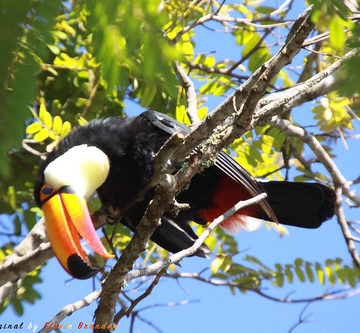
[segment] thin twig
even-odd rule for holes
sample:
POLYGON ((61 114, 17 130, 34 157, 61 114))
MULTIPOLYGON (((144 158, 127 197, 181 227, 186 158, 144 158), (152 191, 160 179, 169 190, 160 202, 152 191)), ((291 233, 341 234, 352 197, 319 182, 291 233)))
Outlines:
POLYGON ((247 200, 238 202, 238 203, 222 215, 220 216, 211 223, 208 226, 190 248, 181 251, 177 253, 172 255, 167 259, 157 262, 147 267, 140 269, 136 269, 132 271, 127 274, 125 280, 129 281, 135 278, 146 275, 146 276, 155 274, 158 271, 164 268, 166 268, 171 264, 177 263, 185 257, 193 255, 200 247, 213 230, 221 223, 227 218, 233 214, 240 209, 253 204, 257 203, 266 198, 266 193, 262 193, 257 196, 247 200))
POLYGON ((340 226, 348 248, 348 250, 356 265, 360 270, 360 257, 355 245, 352 239, 353 236, 352 236, 347 223, 345 215, 343 210, 342 197, 342 187, 338 184, 335 183, 336 203, 336 213, 338 220, 338 222, 340 226))
POLYGON ((175 65, 176 71, 181 82, 186 92, 187 100, 187 114, 192 124, 194 124, 200 121, 200 119, 197 113, 197 97, 194 85, 190 78, 189 77, 186 73, 184 69, 179 62, 176 62, 175 65))
POLYGON ((305 306, 302 310, 299 316, 298 322, 291 327, 288 332, 288 333, 292 333, 296 328, 305 323, 309 323, 310 322, 309 319, 312 315, 311 313, 306 316, 304 316, 304 314, 308 307, 310 306, 311 302, 305 305, 305 306))
POLYGON ((150 286, 146 289, 146 291, 133 301, 131 305, 124 312, 120 312, 117 316, 114 317, 114 323, 118 323, 123 316, 129 316, 130 314, 138 303, 139 303, 143 300, 150 295, 153 290, 158 283, 162 275, 165 273, 166 269, 161 269, 156 275, 153 281, 150 286))

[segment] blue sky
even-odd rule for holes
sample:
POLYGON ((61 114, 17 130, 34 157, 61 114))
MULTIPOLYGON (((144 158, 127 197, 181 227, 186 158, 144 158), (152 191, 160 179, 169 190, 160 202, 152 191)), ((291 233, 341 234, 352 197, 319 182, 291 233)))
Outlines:
MULTIPOLYGON (((155 325, 163 332, 179 333, 188 332, 244 332, 248 333, 267 332, 286 333, 298 320, 300 314, 306 304, 281 304, 263 298, 252 293, 232 295, 227 288, 210 286, 191 280, 176 281, 163 278, 150 297, 138 305, 137 310, 149 306, 153 307, 141 312, 141 316, 155 325), (186 301, 184 305, 160 306, 169 302, 178 303, 186 301)), ((269 265, 277 263, 292 263, 297 256, 312 262, 316 261, 323 263, 327 258, 343 257, 349 265, 351 260, 337 222, 333 219, 317 230, 303 230, 289 227, 289 235, 281 238, 274 230, 261 229, 252 233, 241 232, 236 238, 243 253, 238 255, 239 260, 247 254, 256 256, 269 265)), ((70 280, 56 260, 52 258, 44 268, 41 275, 45 283, 36 287, 43 297, 33 305, 26 305, 24 317, 17 317, 11 308, 7 309, 0 319, 0 323, 17 323, 24 322, 24 332, 33 331, 36 325, 40 328, 56 314, 63 306, 81 299, 93 290, 93 281, 70 280)), ((354 333, 359 331, 356 311, 360 300, 359 295, 349 299, 334 301, 315 302, 310 305, 305 312, 311 322, 302 325, 295 329, 295 333, 336 333, 341 332, 354 333)), ((196 45, 196 52, 205 52, 216 50, 215 58, 236 58, 240 53, 240 49, 230 48, 227 43, 232 37, 222 33, 216 38, 208 39, 208 32, 204 29, 197 29, 199 36, 196 45)), ((331 286, 328 282, 325 287, 315 284, 296 282, 281 289, 270 288, 268 293, 277 297, 284 297, 290 294, 294 299, 315 296, 326 290, 340 289, 341 285, 331 286)), ((360 155, 360 145, 354 140, 349 143, 351 149, 347 150, 339 144, 336 161, 346 177, 352 180, 358 176, 358 169, 353 167, 355 157, 360 155)), ((96 302, 64 320, 63 324, 72 325, 72 330, 64 329, 63 332, 81 332, 75 328, 81 322, 91 324, 94 311, 96 307, 96 302)), ((199 271, 211 263, 205 259, 195 258, 187 258, 182 263, 181 272, 199 271)), ((311 105, 308 104, 297 109, 295 113, 298 118, 312 124, 311 105)), ((147 324, 137 319, 134 332, 157 332, 147 324)), ((123 319, 117 332, 129 332, 130 319, 123 319)), ((127 110, 129 114, 138 113, 142 111, 137 105, 128 101, 127 110)), ((305 7, 303 1, 295 1, 296 5, 293 9, 293 18, 305 7)), ((206 105, 211 110, 220 102, 220 98, 207 100, 206 105)), ((347 211, 349 217, 356 220, 356 210, 347 211)))

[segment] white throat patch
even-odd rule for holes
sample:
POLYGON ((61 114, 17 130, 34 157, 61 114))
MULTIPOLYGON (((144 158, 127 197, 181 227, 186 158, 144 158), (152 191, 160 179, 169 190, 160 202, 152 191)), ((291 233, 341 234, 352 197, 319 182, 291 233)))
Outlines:
POLYGON ((58 189, 64 186, 70 186, 80 195, 86 198, 90 197, 96 190, 99 187, 103 184, 107 177, 109 172, 110 164, 109 160, 106 154, 96 147, 85 144, 73 147, 57 158, 48 165, 44 171, 45 183, 56 189, 58 189))

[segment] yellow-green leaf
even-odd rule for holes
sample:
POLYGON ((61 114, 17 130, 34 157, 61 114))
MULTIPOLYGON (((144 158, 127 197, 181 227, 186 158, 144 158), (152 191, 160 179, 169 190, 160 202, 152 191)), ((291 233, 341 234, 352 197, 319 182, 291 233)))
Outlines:
POLYGON ((213 251, 217 245, 217 241, 216 237, 212 236, 214 235, 209 235, 207 239, 206 240, 206 245, 209 247, 210 251, 213 251))
POLYGON ((329 25, 330 33, 330 42, 332 46, 336 49, 340 50, 343 49, 345 42, 345 31, 343 21, 339 16, 335 14, 332 18, 329 25))
POLYGON ((40 105, 39 114, 39 118, 49 130, 50 129, 52 128, 52 118, 51 114, 47 111, 45 104, 46 103, 41 103, 40 105))
POLYGON ((34 138, 37 142, 41 142, 47 139, 49 135, 48 129, 47 128, 43 128, 36 134, 35 134, 34 138))
POLYGON ((55 116, 53 120, 53 130, 56 135, 60 135, 62 127, 63 122, 62 121, 61 117, 57 116, 55 116))
POLYGON ((9 203, 11 207, 15 212, 16 208, 16 195, 14 186, 9 186, 8 191, 8 197, 9 203))
POLYGON ((56 134, 52 131, 48 131, 49 138, 53 140, 57 140, 57 138, 56 134))
POLYGON ((210 56, 206 57, 204 64, 206 66, 210 68, 214 67, 216 62, 215 59, 215 57, 213 56, 210 56))
POLYGON ((222 257, 217 257, 212 261, 211 266, 211 272, 214 274, 216 274, 220 268, 224 261, 224 258, 222 257))
POLYGON ((85 118, 84 118, 81 116, 79 116, 78 120, 78 124, 81 126, 83 126, 89 123, 88 122, 85 118))
POLYGON ((233 262, 231 256, 226 255, 224 258, 223 262, 220 268, 222 272, 226 272, 230 269, 233 262))
POLYGON ((341 264, 335 263, 335 270, 338 280, 341 284, 345 284, 346 280, 346 277, 344 272, 340 265, 341 264))
POLYGON ((42 126, 40 122, 35 122, 27 126, 26 131, 27 134, 34 134, 41 130, 42 126))
POLYGON ((71 130, 71 126, 70 122, 66 121, 65 121, 62 126, 60 134, 61 138, 62 138, 69 134, 71 130))
POLYGON ((318 279, 321 284, 324 284, 325 282, 325 275, 321 266, 319 263, 316 263, 315 268, 318 279))

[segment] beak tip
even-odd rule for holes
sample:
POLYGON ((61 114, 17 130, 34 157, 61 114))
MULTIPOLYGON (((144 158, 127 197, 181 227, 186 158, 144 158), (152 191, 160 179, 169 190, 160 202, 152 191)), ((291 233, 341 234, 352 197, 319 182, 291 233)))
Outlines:
POLYGON ((100 269, 98 268, 92 267, 87 264, 79 255, 75 254, 72 255, 71 254, 67 260, 67 262, 68 272, 74 277, 78 279, 88 279, 94 276, 98 273, 100 269))

